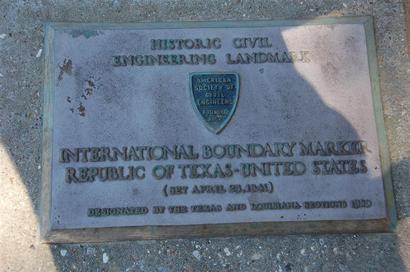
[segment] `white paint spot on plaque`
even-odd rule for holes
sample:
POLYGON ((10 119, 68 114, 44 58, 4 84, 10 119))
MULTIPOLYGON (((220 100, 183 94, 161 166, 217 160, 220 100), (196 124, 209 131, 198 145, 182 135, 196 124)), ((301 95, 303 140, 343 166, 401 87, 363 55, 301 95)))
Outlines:
POLYGON ((107 253, 103 253, 103 258, 102 256, 103 262, 104 263, 108 263, 109 259, 109 257, 107 253))
POLYGON ((316 247, 314 246, 312 246, 310 247, 311 251, 315 251, 316 249, 316 247))
POLYGON ((67 252, 67 250, 65 249, 61 249, 60 251, 60 255, 64 257, 66 256, 67 252))
POLYGON ((192 254, 198 261, 201 260, 201 256, 199 251, 197 250, 196 250, 192 252, 192 254))
POLYGON ((39 58, 41 56, 42 52, 42 50, 44 49, 40 48, 37 53, 36 56, 36 58, 39 58))
POLYGON ((87 247, 86 252, 87 255, 94 255, 96 251, 95 248, 91 247, 87 247))
POLYGON ((224 253, 225 251, 226 256, 231 256, 232 255, 230 251, 226 246, 224 249, 224 253))

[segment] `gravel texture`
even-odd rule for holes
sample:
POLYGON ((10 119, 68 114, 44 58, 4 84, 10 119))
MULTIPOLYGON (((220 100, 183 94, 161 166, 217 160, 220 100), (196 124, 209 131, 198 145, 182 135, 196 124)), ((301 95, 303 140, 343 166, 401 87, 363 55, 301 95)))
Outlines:
POLYGON ((401 0, 377 0, 257 1, 214 1, 210 0, 194 1, 106 1, 0 0, 0 214, 0 271, 231 271, 410 271, 410 138, 410 64, 406 49, 404 11, 401 0), (43 77, 43 23, 48 21, 81 22, 129 22, 152 21, 230 20, 311 18, 317 16, 340 16, 345 15, 373 15, 375 19, 377 48, 386 126, 390 147, 393 177, 399 220, 397 232, 393 234, 327 235, 302 235, 249 238, 244 237, 185 240, 140 241, 94 244, 74 244, 48 245, 40 243, 38 226, 40 183, 41 96, 43 77))

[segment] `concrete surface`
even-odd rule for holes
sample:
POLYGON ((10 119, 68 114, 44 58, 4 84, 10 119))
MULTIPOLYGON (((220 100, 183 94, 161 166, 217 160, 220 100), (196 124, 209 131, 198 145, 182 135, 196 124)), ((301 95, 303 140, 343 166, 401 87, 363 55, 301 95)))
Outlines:
POLYGON ((0 271, 233 271, 410 271, 410 146, 409 142, 410 128, 409 112, 410 106, 410 65, 406 48, 403 2, 397 0, 295 1, 132 1, 45 1, 0 0, 0 179, 0 271), (390 146, 397 206, 400 219, 396 234, 322 235, 274 236, 268 237, 154 241, 141 241, 94 244, 48 245, 40 243, 38 226, 40 181, 41 88, 43 79, 43 21, 93 22, 115 22, 246 19, 285 19, 320 16, 356 15, 375 15, 379 67, 386 125, 390 146))

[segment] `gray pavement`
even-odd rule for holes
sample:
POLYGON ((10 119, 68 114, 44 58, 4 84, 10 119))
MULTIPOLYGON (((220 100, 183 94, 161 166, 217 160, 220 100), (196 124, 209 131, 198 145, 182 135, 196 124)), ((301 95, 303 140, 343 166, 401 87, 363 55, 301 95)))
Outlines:
POLYGON ((234 271, 410 271, 410 80, 410 65, 406 48, 405 21, 402 1, 397 0, 295 1, 243 1, 239 0, 227 1, 100 1, 0 0, 0 271, 234 271), (318 16, 339 16, 343 15, 373 15, 375 19, 377 49, 386 127, 391 153, 393 180, 399 217, 398 232, 391 234, 298 235, 286 236, 248 237, 178 240, 117 242, 113 243, 47 245, 40 242, 38 224, 39 219, 41 119, 41 97, 43 76, 43 23, 49 21, 74 22, 130 22, 153 21, 236 20, 312 18, 318 16))

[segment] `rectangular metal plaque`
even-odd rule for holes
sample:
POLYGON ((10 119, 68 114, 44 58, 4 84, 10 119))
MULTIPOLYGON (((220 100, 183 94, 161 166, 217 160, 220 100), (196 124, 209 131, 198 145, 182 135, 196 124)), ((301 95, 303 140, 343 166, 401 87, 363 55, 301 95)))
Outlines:
POLYGON ((214 235, 327 232, 388 231, 395 226, 388 157, 379 92, 372 22, 370 16, 299 21, 195 22, 156 24, 49 24, 46 28, 43 163, 43 205, 42 228, 45 240, 50 242, 93 241, 214 235))

